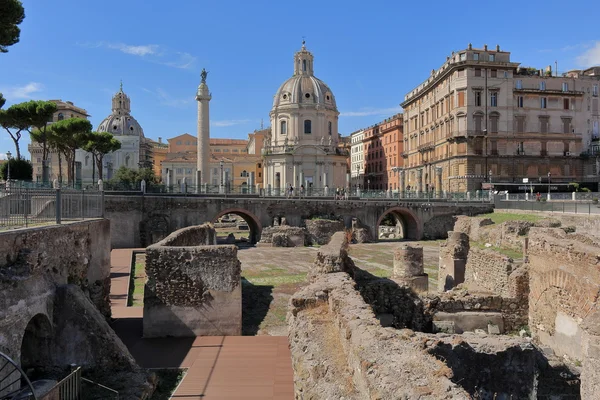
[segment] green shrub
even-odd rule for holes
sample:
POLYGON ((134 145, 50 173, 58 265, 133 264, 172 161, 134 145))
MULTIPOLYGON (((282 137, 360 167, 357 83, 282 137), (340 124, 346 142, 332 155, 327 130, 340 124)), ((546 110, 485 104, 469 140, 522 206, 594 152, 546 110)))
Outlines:
POLYGON ((12 158, 9 162, 3 163, 0 167, 0 177, 5 181, 8 177, 8 166, 10 162, 10 180, 16 180, 31 181, 33 176, 33 168, 32 164, 29 160, 12 158))

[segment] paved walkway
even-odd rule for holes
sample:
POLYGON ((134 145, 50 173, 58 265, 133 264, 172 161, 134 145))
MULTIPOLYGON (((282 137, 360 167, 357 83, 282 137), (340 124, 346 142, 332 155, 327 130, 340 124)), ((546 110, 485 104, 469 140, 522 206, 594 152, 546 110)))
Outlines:
POLYGON ((293 381, 293 373, 287 337, 263 336, 243 336, 142 339, 142 307, 127 307, 127 295, 130 267, 134 249, 118 249, 111 252, 111 297, 113 318, 116 319, 112 326, 141 366, 145 368, 189 368, 186 375, 173 395, 171 399, 182 400, 200 399, 204 400, 273 399, 290 400, 294 398, 293 381))

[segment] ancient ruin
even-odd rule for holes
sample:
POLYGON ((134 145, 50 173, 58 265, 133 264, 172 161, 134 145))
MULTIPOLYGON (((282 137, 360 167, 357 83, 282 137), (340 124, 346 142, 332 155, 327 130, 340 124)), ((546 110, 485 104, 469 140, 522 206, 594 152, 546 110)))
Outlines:
POLYGON ((146 248, 146 271, 148 278, 144 293, 143 333, 145 338, 171 336, 176 337, 233 335, 241 335, 242 326, 241 279, 241 265, 237 257, 237 247, 233 245, 217 245, 214 227, 210 223, 178 230, 159 242, 146 248))
POLYGON ((600 273, 598 257, 599 237, 576 232, 576 226, 563 227, 558 219, 543 219, 537 222, 509 221, 496 225, 488 218, 458 217, 454 229, 440 246, 438 288, 428 288, 423 270, 422 247, 401 244, 394 252, 394 269, 391 278, 378 278, 359 268, 345 252, 351 234, 335 234, 327 246, 320 249, 309 277, 309 284, 294 295, 290 302, 288 315, 289 337, 292 349, 297 398, 411 398, 430 399, 485 398, 594 398, 600 381, 600 312, 597 304, 600 293, 600 273))

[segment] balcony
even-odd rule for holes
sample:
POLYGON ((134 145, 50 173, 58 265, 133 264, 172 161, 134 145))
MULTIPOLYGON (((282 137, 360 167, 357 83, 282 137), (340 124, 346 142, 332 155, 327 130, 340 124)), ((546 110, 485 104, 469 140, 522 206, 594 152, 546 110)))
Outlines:
POLYGON ((417 147, 417 150, 422 153, 426 151, 432 150, 436 147, 435 146, 434 142, 429 142, 422 144, 417 147))

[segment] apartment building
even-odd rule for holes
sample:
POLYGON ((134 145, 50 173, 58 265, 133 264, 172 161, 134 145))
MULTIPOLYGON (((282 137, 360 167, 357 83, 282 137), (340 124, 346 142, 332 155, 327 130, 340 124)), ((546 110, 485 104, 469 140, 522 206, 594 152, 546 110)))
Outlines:
POLYGON ((481 189, 484 183, 522 182, 523 178, 556 182, 582 181, 596 179, 589 163, 581 155, 591 147, 593 134, 593 100, 597 98, 598 75, 575 70, 559 76, 549 67, 542 70, 520 67, 519 63, 511 61, 509 52, 484 47, 476 50, 470 44, 467 49, 452 53, 440 68, 432 71, 428 79, 405 96, 402 106, 404 110, 404 136, 402 185, 420 192, 429 191, 463 192, 481 189))
POLYGON ((358 185, 362 185, 364 177, 364 157, 363 148, 364 130, 362 129, 354 132, 350 134, 350 162, 351 184, 356 187, 358 185))
POLYGON ((403 149, 403 114, 399 113, 379 123, 382 136, 382 142, 384 150, 384 167, 386 175, 386 186, 382 189, 389 190, 399 190, 399 171, 403 166, 403 159, 401 156, 403 149))

